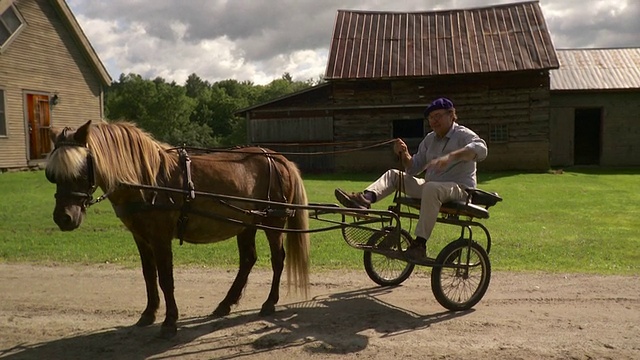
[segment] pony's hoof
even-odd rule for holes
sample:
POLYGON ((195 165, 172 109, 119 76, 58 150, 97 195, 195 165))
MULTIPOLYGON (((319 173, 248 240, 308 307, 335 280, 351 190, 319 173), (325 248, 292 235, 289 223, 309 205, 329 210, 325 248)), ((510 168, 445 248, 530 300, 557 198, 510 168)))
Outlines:
POLYGON ((170 339, 174 337, 177 333, 177 327, 175 326, 170 326, 162 325, 160 332, 158 335, 158 338, 163 339, 170 339))
POLYGON ((264 303, 259 314, 261 316, 269 316, 274 314, 275 312, 275 305, 270 303, 264 303))
POLYGON ((140 318, 135 325, 135 326, 142 327, 148 326, 153 324, 155 321, 155 317, 154 315, 142 314, 140 318))
POLYGON ((213 311, 212 316, 217 317, 223 317, 229 315, 231 310, 230 306, 226 306, 226 305, 221 304, 213 311))

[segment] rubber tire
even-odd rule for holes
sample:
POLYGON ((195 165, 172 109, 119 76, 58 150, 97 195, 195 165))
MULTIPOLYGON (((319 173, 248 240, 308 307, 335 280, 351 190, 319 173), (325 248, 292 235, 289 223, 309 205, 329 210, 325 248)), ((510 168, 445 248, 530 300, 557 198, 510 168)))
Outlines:
MULTIPOLYGON (((383 286, 393 286, 398 285, 405 281, 413 272, 415 265, 411 263, 396 259, 393 259, 380 254, 374 253, 370 251, 364 251, 363 260, 365 270, 370 279, 374 281, 377 284, 383 286), (384 258, 386 259, 387 263, 402 263, 406 264, 396 277, 389 278, 385 277, 377 272, 373 262, 374 256, 384 258)), ((412 239, 411 235, 407 231, 400 229, 402 241, 405 241, 407 246, 411 243, 412 239)), ((378 242, 382 235, 382 233, 376 233, 368 240, 367 245, 374 246, 378 242)), ((393 231, 393 227, 386 227, 385 230, 393 231)))
MULTIPOLYGON (((491 275, 491 264, 487 253, 485 249, 473 240, 470 244, 468 239, 458 239, 445 246, 436 259, 436 264, 445 264, 450 257, 461 251, 466 254, 470 246, 471 254, 476 256, 479 260, 482 271, 480 281, 475 290, 467 299, 461 300, 452 299, 448 296, 443 288, 442 279, 443 272, 455 272, 462 269, 449 268, 442 266, 434 266, 431 275, 431 285, 433 294, 438 302, 447 309, 453 311, 461 311, 470 309, 480 301, 486 292, 489 286, 491 275)), ((472 270, 477 268, 470 268, 472 270)))

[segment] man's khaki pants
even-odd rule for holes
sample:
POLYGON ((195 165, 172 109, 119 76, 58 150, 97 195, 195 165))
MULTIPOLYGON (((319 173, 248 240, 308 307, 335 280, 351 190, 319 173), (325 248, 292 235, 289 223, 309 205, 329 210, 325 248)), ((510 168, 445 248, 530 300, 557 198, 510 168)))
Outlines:
POLYGON ((402 171, 395 169, 391 169, 386 172, 378 179, 364 190, 376 193, 377 201, 395 192, 400 182, 400 178, 404 179, 402 191, 406 196, 421 199, 419 218, 415 231, 415 235, 428 240, 435 226, 441 204, 450 201, 466 199, 467 194, 456 182, 439 182, 433 181, 427 182, 426 180, 408 175, 402 171))

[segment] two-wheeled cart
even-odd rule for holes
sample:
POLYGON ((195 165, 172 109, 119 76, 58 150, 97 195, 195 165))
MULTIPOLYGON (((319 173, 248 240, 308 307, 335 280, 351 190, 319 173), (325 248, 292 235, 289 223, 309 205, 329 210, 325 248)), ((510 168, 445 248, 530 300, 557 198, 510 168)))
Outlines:
POLYGON ((356 209, 347 209, 329 204, 309 204, 311 218, 324 222, 336 224, 341 230, 344 239, 348 245, 364 251, 363 261, 366 272, 373 281, 382 286, 392 286, 401 284, 411 275, 416 265, 431 267, 431 287, 436 300, 444 307, 453 311, 458 311, 470 309, 481 300, 488 288, 491 276, 491 263, 488 255, 491 249, 491 237, 488 229, 478 221, 490 217, 487 209, 503 199, 497 194, 477 189, 467 189, 467 196, 465 200, 444 203, 441 207, 438 223, 460 228, 460 237, 445 246, 435 258, 428 257, 423 261, 417 262, 405 257, 404 253, 413 240, 411 234, 402 227, 402 219, 418 220, 418 214, 412 211, 420 208, 420 199, 402 197, 397 193, 393 204, 386 210, 356 209), (473 231, 478 229, 482 232, 483 241, 476 241, 473 231), (336 219, 332 214, 341 213, 341 219, 336 219))

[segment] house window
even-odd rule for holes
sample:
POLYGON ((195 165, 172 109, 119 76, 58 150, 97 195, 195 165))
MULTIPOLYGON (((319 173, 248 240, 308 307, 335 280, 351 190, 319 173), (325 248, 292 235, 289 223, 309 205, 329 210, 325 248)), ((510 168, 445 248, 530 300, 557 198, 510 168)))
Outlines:
POLYGON ((6 136, 7 134, 6 114, 5 107, 5 101, 4 90, 0 89, 0 136, 6 136))
POLYGON ((24 22, 23 20, 12 4, 0 15, 0 52, 5 46, 23 26, 24 22))
POLYGON ((490 132, 489 141, 493 143, 503 142, 507 142, 509 137, 508 130, 508 126, 505 124, 492 124, 490 127, 490 132))
POLYGON ((424 122, 422 118, 418 119, 398 120, 393 120, 393 138, 400 138, 404 139, 411 138, 422 138, 424 135, 424 122))

